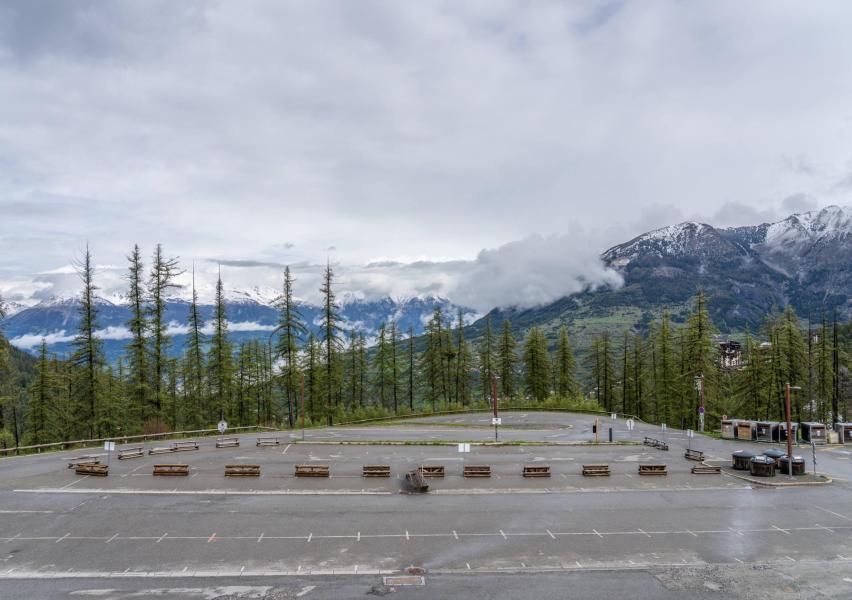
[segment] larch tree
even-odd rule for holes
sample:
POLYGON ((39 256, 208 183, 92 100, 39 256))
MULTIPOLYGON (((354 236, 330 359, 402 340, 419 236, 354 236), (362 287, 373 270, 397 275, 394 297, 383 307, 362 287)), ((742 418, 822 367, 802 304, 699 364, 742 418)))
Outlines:
POLYGON ((467 406, 471 401, 470 371, 472 367, 472 359, 470 347, 465 338, 465 328, 462 309, 459 307, 457 318, 456 336, 455 345, 456 350, 455 355, 455 377, 456 401, 463 406, 467 406))
POLYGON ((158 425, 162 417, 162 407, 166 394, 166 383, 165 378, 168 359, 169 338, 166 331, 168 325, 165 314, 166 306, 166 299, 169 292, 180 287, 175 280, 180 274, 177 257, 165 257, 161 244, 156 244, 153 261, 148 283, 148 292, 150 300, 149 313, 149 326, 151 333, 152 390, 154 418, 158 425))
POLYGON ((336 397, 339 390, 338 380, 339 376, 337 358, 340 347, 340 321, 339 312, 333 287, 334 271, 328 261, 323 276, 323 282, 320 289, 323 299, 323 311, 320 324, 322 335, 321 339, 324 350, 325 382, 324 392, 325 396, 327 425, 333 425, 333 410, 337 404, 336 397))
POLYGON ((79 319, 77 334, 72 342, 73 353, 70 360, 75 367, 75 408, 78 412, 78 420, 91 439, 98 436, 97 424, 100 416, 98 412, 100 396, 99 373, 102 364, 101 341, 95 336, 98 329, 96 295, 97 288, 94 282, 94 268, 90 251, 87 245, 82 261, 77 266, 77 272, 83 286, 78 309, 79 319))
POLYGON ((132 252, 127 257, 129 264, 127 279, 129 283, 128 301, 132 315, 126 324, 130 335, 130 341, 126 346, 128 366, 130 413, 136 417, 140 426, 144 423, 149 412, 150 378, 147 335, 148 331, 146 290, 144 280, 145 275, 141 251, 138 245, 134 245, 132 252))
POLYGON ((291 428, 295 425, 299 374, 298 357, 300 345, 306 333, 306 328, 299 308, 295 302, 293 290, 294 279, 289 266, 285 267, 282 294, 278 301, 279 318, 277 328, 279 337, 276 349, 277 356, 283 361, 282 368, 282 380, 287 403, 288 423, 291 428))
POLYGON ((567 328, 563 325, 559 331, 555 362, 556 386, 556 391, 559 396, 563 398, 572 398, 577 396, 578 392, 578 386, 575 377, 575 362, 572 348, 569 338, 567 328))
POLYGON ((186 403, 186 409, 191 423, 196 427, 200 427, 205 423, 210 421, 210 408, 207 404, 207 395, 205 387, 204 364, 204 336, 203 331, 204 323, 199 311, 197 290, 195 284, 195 273, 193 267, 192 280, 192 297, 189 310, 188 321, 189 330, 187 344, 184 352, 186 369, 184 388, 190 402, 186 403))
POLYGON ((224 419, 231 408, 232 380, 234 372, 233 361, 233 352, 228 336, 228 326, 221 273, 217 279, 215 298, 215 304, 213 326, 208 359, 209 387, 219 419, 224 419))
POLYGON ((514 396, 516 384, 516 377, 515 375, 517 362, 516 347, 516 341, 512 331, 511 324, 508 319, 504 319, 501 324, 501 329, 497 352, 497 370, 500 381, 500 391, 505 403, 508 402, 514 396))
POLYGON ((536 402, 541 402, 547 399, 550 392, 551 370, 546 338, 542 332, 536 325, 528 330, 523 346, 523 359, 526 391, 531 399, 536 402))
POLYGON ((496 371, 496 347, 497 345, 492 325, 491 317, 490 313, 485 316, 485 327, 484 332, 479 344, 478 355, 480 370, 480 380, 482 392, 482 399, 485 404, 491 405, 493 401, 491 397, 492 393, 492 380, 494 379, 496 371))
POLYGON ((390 365, 391 391, 393 410, 394 414, 398 414, 399 410, 399 370, 397 356, 397 349, 399 338, 397 327, 396 320, 392 319, 390 325, 389 346, 390 344, 390 365))

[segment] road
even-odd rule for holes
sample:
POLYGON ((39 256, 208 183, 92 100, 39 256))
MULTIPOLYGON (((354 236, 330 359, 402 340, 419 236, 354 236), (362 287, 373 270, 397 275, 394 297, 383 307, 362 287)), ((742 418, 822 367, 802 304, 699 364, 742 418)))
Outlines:
MULTIPOLYGON (((393 593, 422 599, 440 593, 456 597, 557 598, 567 584, 581 597, 616 597, 628 585, 634 598, 770 597, 788 588, 792 597, 852 597, 852 511, 849 454, 844 447, 818 451, 819 466, 836 478, 831 485, 770 489, 724 475, 690 475, 682 432, 666 432, 670 452, 634 445, 590 446, 583 445, 475 446, 471 456, 460 456, 453 446, 328 444, 328 440, 424 439, 424 433, 447 439, 473 439, 491 432, 477 424, 488 415, 469 415, 450 425, 430 424, 311 431, 304 445, 282 433, 280 447, 256 448, 252 436, 243 436, 241 448, 215 449, 208 440, 200 451, 117 462, 113 457, 108 478, 81 477, 66 468, 68 458, 81 452, 13 458, 0 461, 0 597, 130 597, 134 593, 162 597, 268 597, 341 598, 388 593, 381 577, 401 574, 409 565, 426 569, 425 586, 396 586, 393 593), (408 494, 398 476, 424 461, 445 463, 449 476, 433 481, 428 495, 408 494), (262 465, 263 478, 224 479, 222 466, 235 461, 262 465), (151 477, 153 462, 187 462, 192 474, 184 479, 151 477), (294 463, 330 464, 331 479, 293 478, 294 463), (464 461, 492 464, 494 477, 472 482, 459 476, 464 461), (361 464, 390 463, 395 477, 387 480, 361 479, 361 464), (611 478, 582 478, 579 465, 591 461, 611 464, 611 478), (554 476, 530 481, 519 476, 523 464, 549 464, 554 476), (639 478, 635 465, 650 462, 668 464, 668 477, 639 478)), ((531 441, 567 444, 589 438, 589 416, 555 413, 518 413, 505 432, 531 441), (580 436, 554 440, 553 435, 580 436)), ((734 448, 764 446, 703 438, 695 442, 711 458, 726 459, 734 448)), ((616 439, 662 433, 657 427, 641 425, 632 433, 616 420, 616 439)))

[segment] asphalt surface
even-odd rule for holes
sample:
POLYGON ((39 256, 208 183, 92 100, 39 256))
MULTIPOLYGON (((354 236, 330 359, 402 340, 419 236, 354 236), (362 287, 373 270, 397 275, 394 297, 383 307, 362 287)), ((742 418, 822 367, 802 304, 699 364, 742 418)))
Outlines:
MULTIPOLYGON (((97 457, 111 466, 109 477, 76 476, 67 466, 70 457, 104 454, 99 449, 0 459, 0 598, 154 597, 165 598, 343 598, 393 594, 416 598, 616 598, 629 589, 633 598, 839 598, 852 597, 852 452, 840 446, 817 450, 818 469, 835 478, 830 485, 769 488, 725 475, 692 475, 682 452, 688 443, 712 460, 728 460, 733 449, 766 449, 767 445, 698 438, 688 441, 684 433, 641 424, 629 432, 624 421, 605 421, 604 440, 611 425, 617 445, 590 446, 592 416, 533 412, 504 414, 499 439, 536 442, 540 445, 473 446, 471 454, 459 454, 455 445, 432 445, 441 441, 494 440, 489 414, 420 419, 418 424, 310 430, 301 444, 301 432, 280 433, 280 446, 256 447, 256 435, 241 436, 240 448, 215 449, 212 439, 201 440, 201 450, 117 461, 114 455, 97 457), (429 480, 431 491, 425 495, 409 494, 401 475, 420 464, 444 464, 447 477, 429 480), (384 585, 382 577, 400 575, 409 565, 425 569, 424 585, 384 585), (224 464, 260 464, 261 478, 225 478, 224 464), (153 477, 154 463, 185 463, 191 467, 189 477, 153 477), (295 464, 328 464, 331 478, 295 478, 295 464), (461 477, 463 464, 490 464, 493 477, 475 481, 461 477), (613 473, 609 478, 583 478, 579 470, 587 463, 608 463, 613 473), (389 464, 392 478, 364 479, 359 474, 364 464, 389 464), (551 466, 551 478, 524 479, 520 472, 525 464, 551 466), (667 477, 638 477, 638 464, 667 464, 667 477), (641 441, 646 434, 666 440, 669 452, 622 442, 641 441), (428 445, 364 444, 366 440, 421 441, 428 445)), ((801 448, 810 468, 810 448, 801 448)))

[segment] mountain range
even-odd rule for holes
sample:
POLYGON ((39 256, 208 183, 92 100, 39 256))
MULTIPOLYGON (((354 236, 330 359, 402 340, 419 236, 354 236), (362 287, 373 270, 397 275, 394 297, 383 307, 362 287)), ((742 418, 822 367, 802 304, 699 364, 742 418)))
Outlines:
MULTIPOLYGON (((706 294, 713 323, 723 332, 756 331, 770 312, 792 305, 801 317, 816 320, 836 313, 842 321, 852 318, 852 207, 829 206, 820 210, 794 214, 778 222, 721 229, 704 223, 686 222, 653 230, 601 253, 602 262, 622 275, 623 286, 589 289, 540 306, 495 308, 489 313, 495 326, 506 317, 519 335, 535 324, 551 335, 563 324, 568 325, 577 345, 582 347, 590 336, 605 330, 616 332, 628 328, 643 328, 667 309, 676 323, 687 317, 690 299, 701 289, 706 294)), ((44 337, 53 351, 67 354, 77 323, 77 299, 55 298, 31 307, 13 307, 10 315, 0 324, 6 336, 18 347, 33 351, 44 337)), ((395 318, 400 330, 420 334, 436 306, 453 316, 460 308, 447 299, 434 297, 364 301, 344 296, 340 313, 347 327, 356 327, 373 336, 382 322, 395 318)), ((248 339, 268 340, 277 320, 273 290, 229 290, 226 305, 235 344, 248 339)), ((131 313, 122 298, 98 298, 101 335, 109 358, 119 357, 128 340, 125 326, 131 313)), ((189 304, 185 298, 172 298, 165 306, 175 352, 184 345, 189 304)), ((317 331, 321 308, 303 303, 300 308, 309 327, 317 331)), ((476 338, 484 329, 483 318, 470 324, 469 338, 476 338)), ((213 313, 213 305, 200 305, 201 316, 209 323, 213 313)), ((462 308, 467 322, 479 317, 473 309, 462 308)))

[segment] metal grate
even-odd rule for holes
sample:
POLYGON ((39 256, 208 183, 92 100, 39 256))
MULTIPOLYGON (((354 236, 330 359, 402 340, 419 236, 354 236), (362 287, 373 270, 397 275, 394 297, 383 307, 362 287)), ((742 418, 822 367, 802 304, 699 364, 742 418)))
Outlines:
POLYGON ((403 576, 387 576, 383 577, 383 584, 387 586, 425 586, 425 578, 422 576, 405 575, 403 576))

